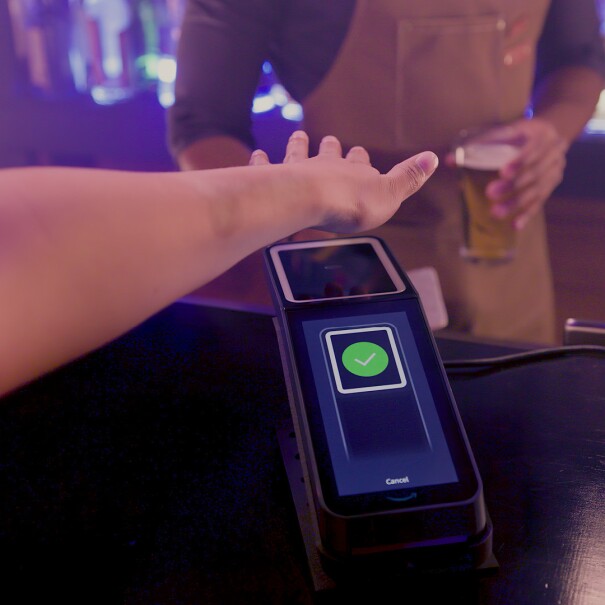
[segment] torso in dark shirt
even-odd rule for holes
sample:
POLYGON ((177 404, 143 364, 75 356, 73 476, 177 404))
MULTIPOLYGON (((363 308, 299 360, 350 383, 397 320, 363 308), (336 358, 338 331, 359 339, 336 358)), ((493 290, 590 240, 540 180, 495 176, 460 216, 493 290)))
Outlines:
MULTIPOLYGON (((252 146, 250 109, 263 60, 270 60, 284 86, 296 100, 303 101, 318 85, 330 69, 346 36, 355 6, 355 0, 202 0, 190 0, 183 26, 178 61, 178 71, 175 106, 169 111, 171 148, 174 154, 197 139, 217 134, 229 134, 252 146)), ((566 64, 585 65, 605 74, 605 60, 593 0, 552 0, 550 9, 538 50, 538 77, 566 64)))

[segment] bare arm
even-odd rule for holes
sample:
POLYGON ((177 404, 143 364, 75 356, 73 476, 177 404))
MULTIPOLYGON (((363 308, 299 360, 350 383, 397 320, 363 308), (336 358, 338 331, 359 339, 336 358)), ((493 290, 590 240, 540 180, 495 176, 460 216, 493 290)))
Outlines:
MULTIPOLYGON (((338 141, 327 137, 317 157, 306 160, 307 140, 302 133, 290 140, 285 164, 165 174, 133 173, 78 169, 47 168, 0 170, 0 393, 5 392, 116 337, 165 306, 221 273, 252 251, 308 226, 344 232, 367 230, 387 221, 404 199, 420 187, 436 166, 434 154, 422 154, 397 166, 383 176, 370 166, 366 151, 356 147, 343 160, 338 141)), ((254 163, 267 165, 266 156, 256 153, 254 163)))
POLYGON ((568 146, 580 133, 595 111, 595 107, 605 83, 601 75, 593 69, 579 66, 570 66, 558 70, 543 79, 537 88, 534 97, 534 116, 549 122, 568 146))

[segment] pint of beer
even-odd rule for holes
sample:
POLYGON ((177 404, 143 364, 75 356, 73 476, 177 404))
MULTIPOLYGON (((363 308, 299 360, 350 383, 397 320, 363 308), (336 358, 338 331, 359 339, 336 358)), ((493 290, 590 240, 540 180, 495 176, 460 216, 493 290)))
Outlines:
POLYGON ((454 151, 455 161, 460 170, 461 186, 465 216, 465 244, 460 253, 468 260, 498 263, 510 260, 515 255, 516 239, 516 231, 512 222, 513 217, 497 218, 490 213, 493 203, 486 196, 485 191, 489 182, 498 179, 499 170, 517 155, 518 149, 515 145, 501 140, 490 140, 486 137, 481 137, 459 144, 454 151))

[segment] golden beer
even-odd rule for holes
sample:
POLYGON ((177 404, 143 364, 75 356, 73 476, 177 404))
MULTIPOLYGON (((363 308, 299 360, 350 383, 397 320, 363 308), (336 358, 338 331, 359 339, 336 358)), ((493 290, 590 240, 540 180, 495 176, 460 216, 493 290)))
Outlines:
POLYGON ((486 187, 490 182, 499 178, 499 170, 517 155, 519 149, 508 143, 483 141, 485 142, 471 142, 459 147, 455 151, 455 161, 460 170, 461 187, 465 217, 465 244, 461 252, 464 257, 470 260, 493 262, 501 262, 509 260, 514 256, 516 244, 516 230, 513 224, 513 217, 498 218, 493 216, 491 212, 493 204, 485 194, 486 187))

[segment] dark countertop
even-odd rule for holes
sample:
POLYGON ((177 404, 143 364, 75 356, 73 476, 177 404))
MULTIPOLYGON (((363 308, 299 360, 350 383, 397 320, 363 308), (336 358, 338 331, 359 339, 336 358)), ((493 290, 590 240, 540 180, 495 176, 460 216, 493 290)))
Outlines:
MULTIPOLYGON (((110 345, 6 397, 0 407, 0 547, 3 601, 13 604, 35 602, 156 604, 197 603, 311 603, 312 597, 305 556, 275 434, 276 426, 290 415, 272 323, 268 316, 177 303, 110 345)), ((573 355, 489 371, 450 374, 451 383, 485 483, 486 500, 495 527, 494 550, 501 569, 488 575, 416 579, 371 597, 376 603, 407 595, 406 603, 484 603, 506 605, 589 604, 605 602, 605 357, 573 355)), ((438 342, 445 359, 496 355, 511 349, 442 337, 438 342)), ((325 596, 328 603, 353 598, 344 591, 325 596)))

